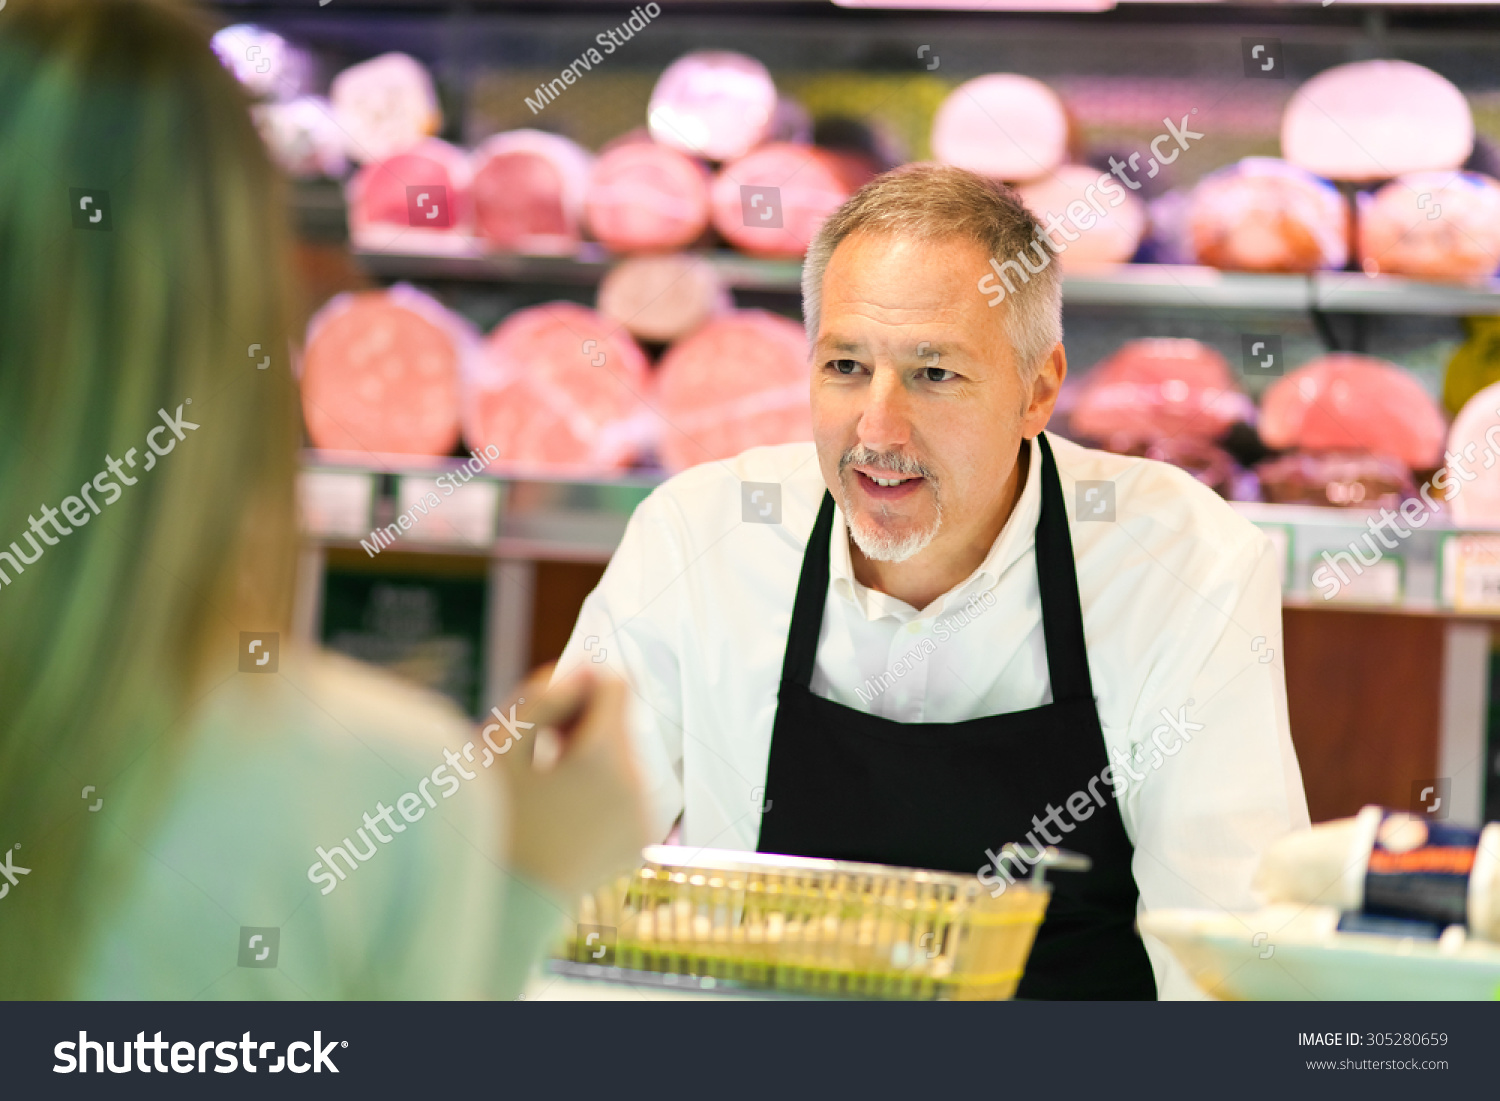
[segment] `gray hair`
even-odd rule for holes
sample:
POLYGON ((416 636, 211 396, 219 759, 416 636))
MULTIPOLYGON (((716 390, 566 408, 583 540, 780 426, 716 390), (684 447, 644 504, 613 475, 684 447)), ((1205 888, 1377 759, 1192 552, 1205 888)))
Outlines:
POLYGON ((806 255, 802 275, 803 310, 810 348, 816 342, 820 319, 821 286, 826 267, 839 243, 856 232, 908 237, 929 241, 957 238, 974 241, 990 254, 994 273, 980 280, 975 294, 993 295, 991 307, 1006 297, 1009 302, 1008 328, 1019 372, 1025 383, 1034 379, 1048 353, 1062 338, 1060 273, 1042 242, 1049 242, 1042 225, 1010 187, 968 171, 932 162, 906 165, 876 177, 854 194, 822 224, 806 255), (1041 265, 1034 270, 1026 256, 1033 248, 1041 265), (1011 272, 1019 276, 1019 285, 1012 284, 1011 272), (999 274, 1006 290, 994 279, 999 274))

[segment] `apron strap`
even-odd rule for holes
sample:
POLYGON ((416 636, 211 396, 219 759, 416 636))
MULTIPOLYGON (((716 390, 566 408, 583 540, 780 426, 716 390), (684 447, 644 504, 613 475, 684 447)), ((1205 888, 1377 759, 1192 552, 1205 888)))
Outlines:
MULTIPOLYGON (((1054 703, 1069 699, 1093 700, 1066 507, 1052 452, 1044 432, 1036 436, 1041 456, 1041 509, 1035 536, 1035 553, 1049 672, 1054 703)), ((829 553, 836 502, 826 488, 801 567, 784 657, 782 681, 808 688, 812 676, 830 578, 829 553)))
POLYGON ((1041 485, 1041 509, 1035 536, 1035 554, 1049 673, 1054 702, 1081 700, 1093 705, 1094 697, 1088 664, 1074 554, 1071 541, 1066 504, 1049 441, 1044 431, 1036 437, 1042 460, 1041 485))

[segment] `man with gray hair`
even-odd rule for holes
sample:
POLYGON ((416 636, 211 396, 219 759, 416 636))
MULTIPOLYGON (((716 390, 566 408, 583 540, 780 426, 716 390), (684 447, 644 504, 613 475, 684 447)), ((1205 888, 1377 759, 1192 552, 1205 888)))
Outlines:
POLYGON ((1134 930, 1139 911, 1173 907, 1254 909, 1249 885, 1261 853, 1277 837, 1309 822, 1289 729, 1281 657, 1279 562, 1268 538, 1192 477, 1165 464, 1086 449, 1044 433, 1066 373, 1057 246, 1009 188, 955 168, 919 163, 875 178, 824 223, 803 266, 804 311, 811 348, 812 442, 753 449, 673 476, 639 505, 599 586, 586 600, 558 671, 605 660, 633 685, 630 730, 662 837, 679 817, 682 843, 972 872, 993 896, 1063 849, 1089 858, 1089 870, 1060 873, 1017 994, 1037 998, 1137 998, 1202 996, 1164 948, 1134 930))

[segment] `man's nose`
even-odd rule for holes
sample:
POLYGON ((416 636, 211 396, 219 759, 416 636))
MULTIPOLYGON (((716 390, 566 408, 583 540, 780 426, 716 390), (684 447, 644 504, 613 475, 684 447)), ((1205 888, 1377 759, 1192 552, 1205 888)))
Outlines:
POLYGON ((878 451, 896 450, 906 445, 910 438, 910 396, 903 385, 899 372, 889 368, 878 368, 873 375, 859 424, 859 442, 871 450, 878 451))

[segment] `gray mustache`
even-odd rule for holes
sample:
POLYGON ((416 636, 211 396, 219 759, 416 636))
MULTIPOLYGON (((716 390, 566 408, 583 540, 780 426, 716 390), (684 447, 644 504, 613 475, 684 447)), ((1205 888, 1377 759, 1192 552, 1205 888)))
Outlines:
POLYGON ((935 482, 935 477, 927 467, 914 458, 895 452, 877 452, 861 446, 846 451, 841 459, 840 472, 841 477, 848 467, 856 463, 875 467, 904 476, 920 476, 935 482))

